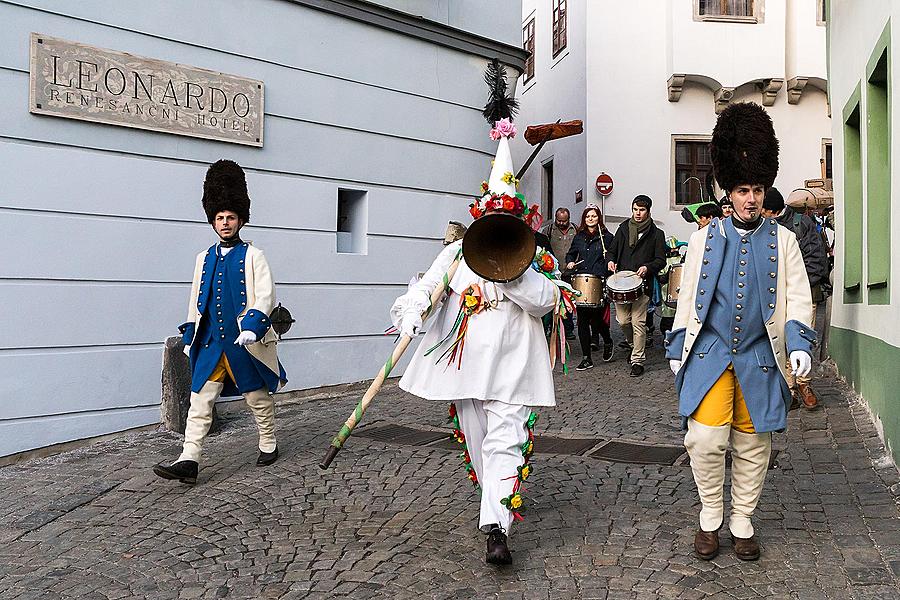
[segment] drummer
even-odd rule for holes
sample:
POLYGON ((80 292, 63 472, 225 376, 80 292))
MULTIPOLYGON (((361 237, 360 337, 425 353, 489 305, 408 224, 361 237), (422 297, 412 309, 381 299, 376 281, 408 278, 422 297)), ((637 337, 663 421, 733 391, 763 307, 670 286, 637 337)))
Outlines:
MULTIPOLYGON (((581 223, 566 255, 566 270, 578 274, 588 274, 598 277, 598 298, 602 298, 603 282, 609 274, 605 259, 605 255, 613 240, 613 236, 603 224, 599 207, 590 203, 582 214, 581 223)), ((575 370, 581 371, 593 368, 591 340, 599 334, 603 339, 603 361, 610 362, 613 357, 613 344, 610 332, 610 307, 605 301, 602 306, 593 306, 577 305, 577 316, 578 336, 584 358, 575 370)))
MULTIPOLYGON (((646 282, 653 278, 665 264, 666 258, 665 233, 653 223, 650 213, 652 201, 647 195, 637 195, 632 202, 632 218, 621 223, 606 253, 609 271, 633 271, 646 282)), ((644 372, 646 337, 647 333, 646 318, 650 298, 646 294, 647 286, 643 286, 645 293, 631 303, 616 303, 616 312, 617 320, 627 341, 632 345, 630 376, 639 378, 644 372)))

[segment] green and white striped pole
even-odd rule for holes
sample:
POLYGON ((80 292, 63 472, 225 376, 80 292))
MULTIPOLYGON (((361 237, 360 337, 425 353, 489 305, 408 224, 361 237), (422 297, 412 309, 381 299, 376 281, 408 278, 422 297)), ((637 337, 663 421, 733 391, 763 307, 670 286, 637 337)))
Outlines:
MULTIPOLYGON (((327 453, 319 466, 322 470, 327 469, 352 433, 353 429, 359 424, 369 406, 387 378, 406 350, 413 339, 407 335, 402 335, 392 353, 369 387, 364 395, 339 431, 333 439, 327 453)), ((461 257, 458 257, 450 266, 448 270, 444 275, 441 282, 431 294, 429 309, 423 312, 422 319, 425 320, 440 300, 457 270, 461 257)))

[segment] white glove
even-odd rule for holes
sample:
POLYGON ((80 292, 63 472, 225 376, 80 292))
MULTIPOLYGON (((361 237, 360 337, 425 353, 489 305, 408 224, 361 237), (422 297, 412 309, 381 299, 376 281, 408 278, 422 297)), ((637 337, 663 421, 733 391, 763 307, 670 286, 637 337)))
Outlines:
POLYGON ((790 353, 789 360, 795 377, 805 377, 811 371, 812 361, 811 356, 804 351, 798 350, 790 353))
POLYGON ((236 339, 235 343, 236 345, 245 346, 253 343, 257 341, 257 335, 253 331, 245 330, 240 333, 236 339))
POLYGON ((669 360, 670 369, 672 370, 673 374, 677 374, 680 369, 682 365, 682 361, 673 359, 669 360))
POLYGON ((412 338, 416 337, 423 324, 422 318, 420 313, 414 309, 405 311, 402 315, 399 328, 401 335, 406 335, 412 338))

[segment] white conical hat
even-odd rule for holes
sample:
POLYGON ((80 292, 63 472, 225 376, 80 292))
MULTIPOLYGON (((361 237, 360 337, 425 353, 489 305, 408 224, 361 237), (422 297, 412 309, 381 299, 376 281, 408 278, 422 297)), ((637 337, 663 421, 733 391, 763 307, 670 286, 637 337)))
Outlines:
POLYGON ((515 196, 516 190, 514 178, 515 174, 512 161, 511 154, 507 136, 500 137, 497 151, 488 183, 490 192, 497 195, 502 195, 515 196))

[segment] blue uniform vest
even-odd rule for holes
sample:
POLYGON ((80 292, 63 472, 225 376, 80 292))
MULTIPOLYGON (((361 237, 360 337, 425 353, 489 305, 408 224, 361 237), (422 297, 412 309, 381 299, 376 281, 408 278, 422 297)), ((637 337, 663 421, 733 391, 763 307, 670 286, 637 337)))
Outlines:
MULTIPOLYGON (((697 306, 707 305, 703 325, 683 367, 676 378, 676 386, 679 391, 679 414, 686 418, 694 412, 712 386, 729 364, 733 364, 753 425, 758 433, 785 429, 790 392, 778 368, 765 326, 764 310, 774 302, 775 280, 769 276, 777 260, 774 227, 761 226, 752 232, 739 232, 728 219, 724 221, 725 233, 721 269, 715 282, 704 276, 706 269, 701 271, 701 279, 697 282, 697 306)), ((721 237, 716 236, 709 243, 721 243, 721 237)))
MULTIPOLYGON (((286 380, 283 368, 279 367, 280 373, 276 374, 256 359, 243 347, 236 345, 235 341, 241 330, 238 324, 238 316, 245 310, 247 301, 245 271, 247 244, 239 244, 223 257, 218 244, 209 249, 204 262, 198 299, 198 311, 202 316, 190 354, 192 377, 192 391, 199 392, 210 376, 224 354, 235 377, 234 383, 227 376, 222 395, 231 396, 265 388, 272 392, 277 391, 279 379, 286 380)), ((249 324, 261 320, 250 313, 258 312, 251 310, 244 317, 245 329, 254 330, 249 324)), ((263 336, 257 332, 258 338, 263 336)))

